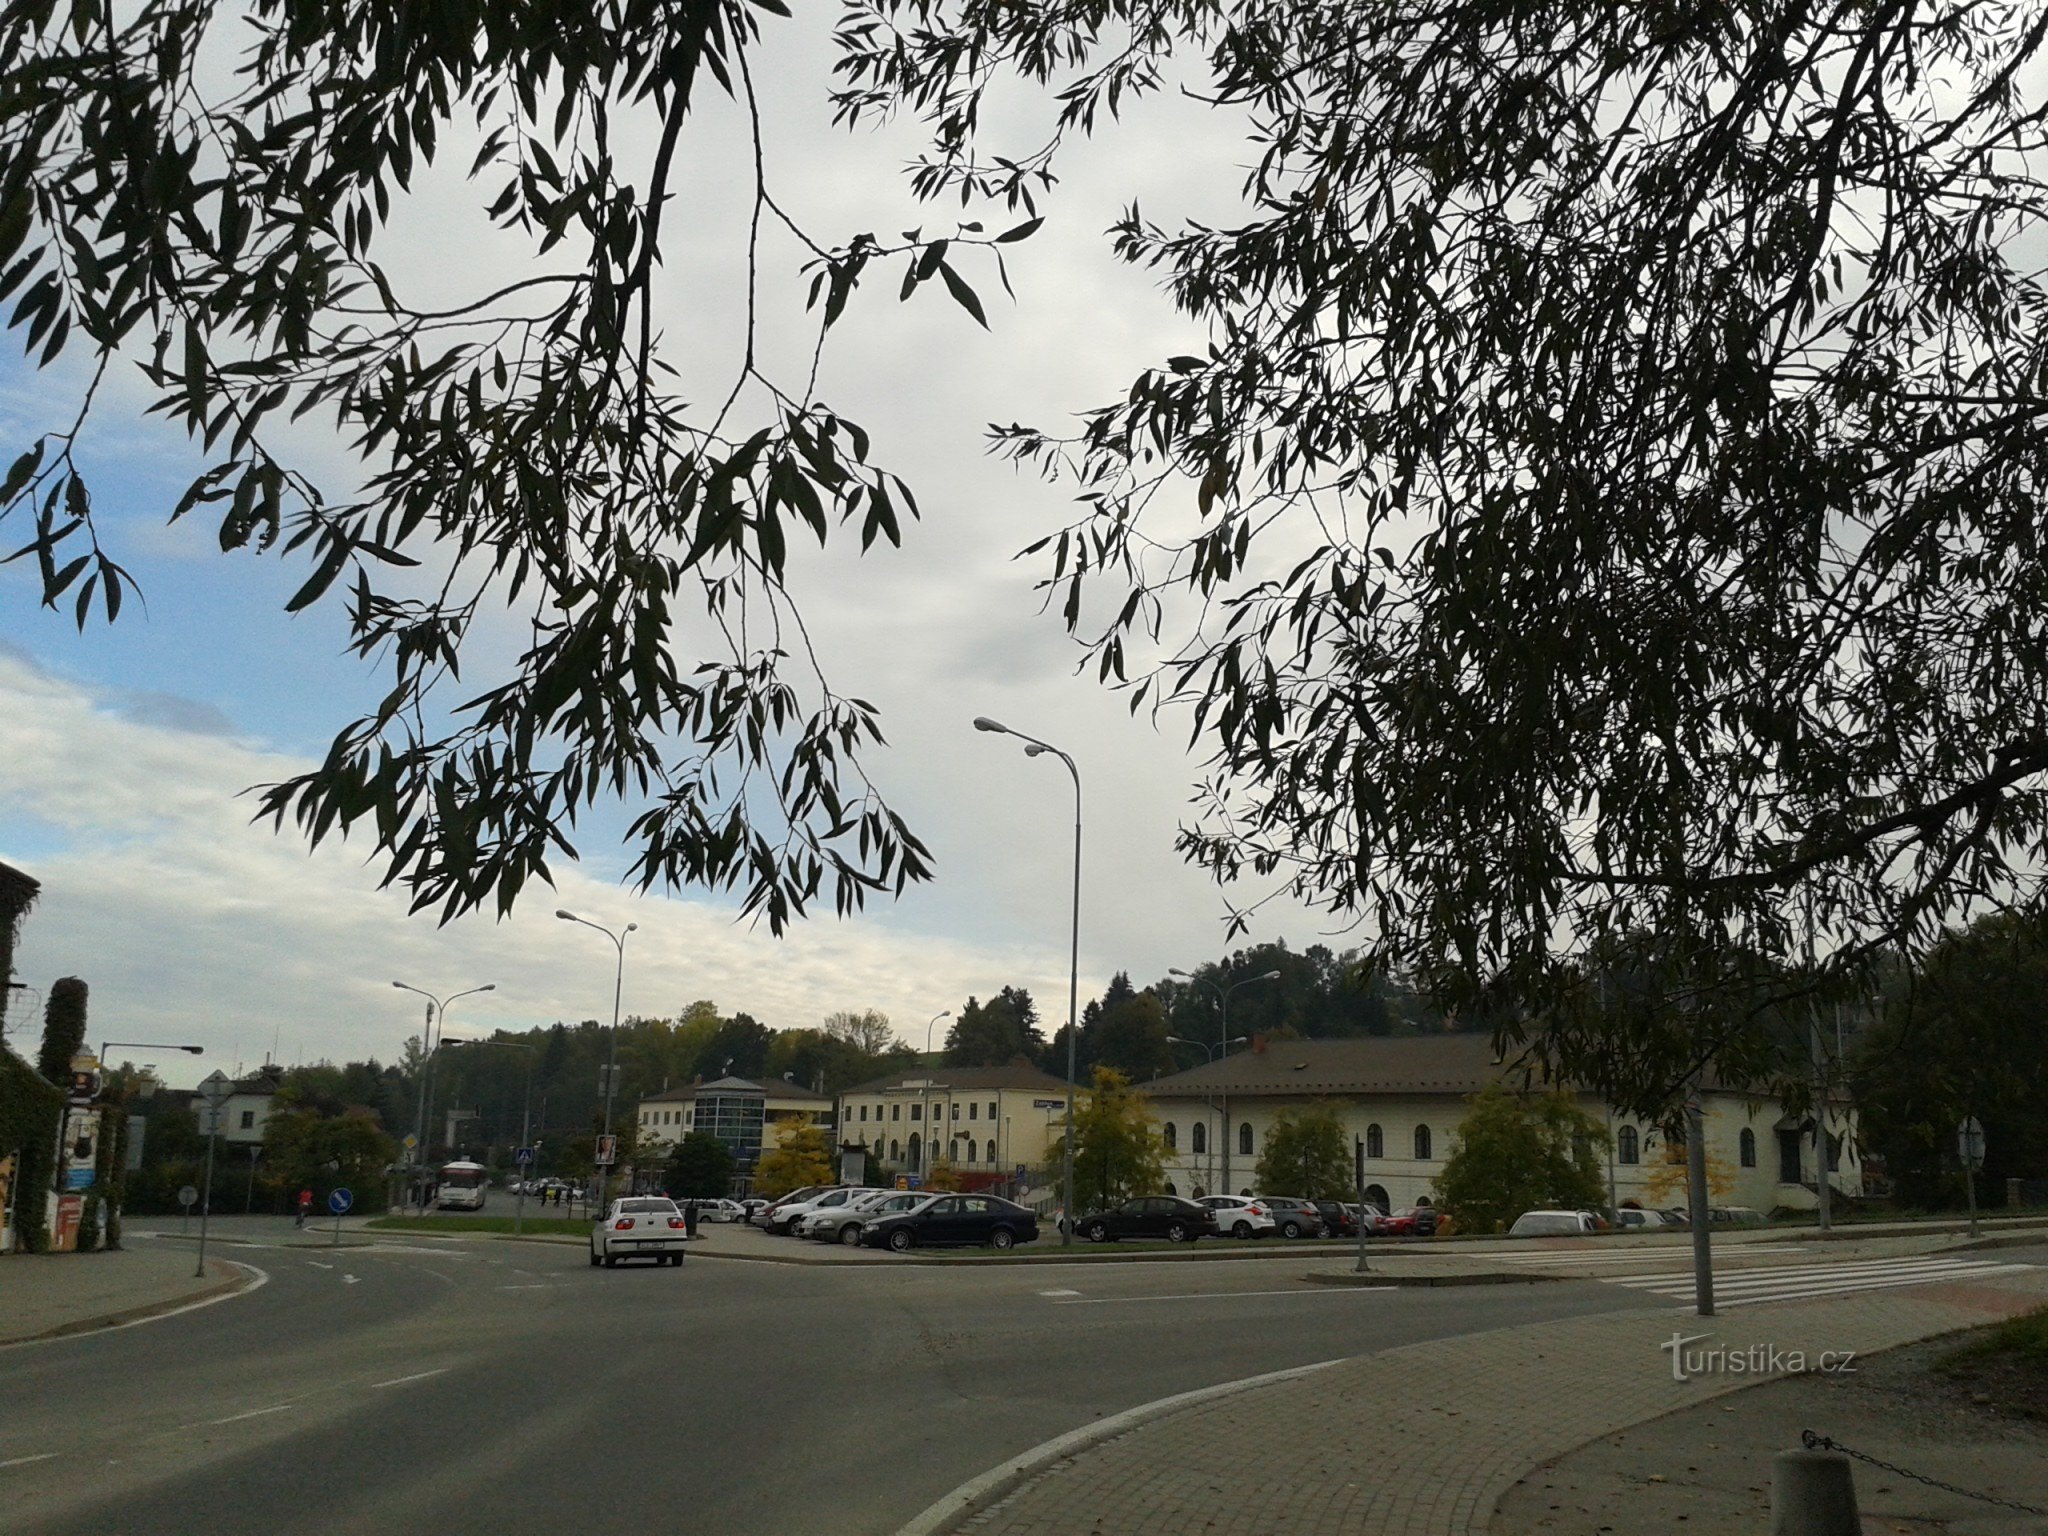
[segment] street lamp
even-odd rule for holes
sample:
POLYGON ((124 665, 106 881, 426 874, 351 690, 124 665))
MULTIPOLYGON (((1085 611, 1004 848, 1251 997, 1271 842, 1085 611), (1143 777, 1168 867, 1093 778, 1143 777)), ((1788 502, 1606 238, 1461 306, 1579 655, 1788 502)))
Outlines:
MULTIPOLYGON (((538 1048, 531 1043, 501 1039, 447 1041, 444 1036, 443 1043, 450 1046, 471 1045, 518 1049, 528 1053, 525 1085, 522 1102, 522 1129, 519 1146, 522 1150, 530 1147, 531 1115, 531 1094, 533 1058, 538 1048)), ((523 1212, 530 1166, 519 1162, 515 1155, 515 1164, 519 1169, 514 1236, 523 1234, 523 1212)))
POLYGON ((922 1114, 924 1121, 924 1149, 920 1164, 919 1172, 921 1179, 928 1179, 932 1156, 931 1145, 932 1137, 930 1111, 931 1066, 930 1062, 932 1033, 936 1023, 952 1016, 951 1010, 946 1010, 934 1016, 928 1023, 927 1042, 922 1114))
POLYGON ((1073 1243, 1074 1201, 1074 1114, 1078 1017, 1078 931, 1081 882, 1082 823, 1082 786, 1078 769, 1070 754, 1046 742, 1014 730, 987 717, 976 717, 972 724, 980 731, 1014 735, 1024 742, 1027 757, 1051 752, 1066 764, 1074 783, 1075 811, 1072 918, 1070 948, 1070 1000, 1068 1025, 1067 1080, 1064 1139, 1061 1241, 1063 1248, 1073 1243))
MULTIPOLYGON (((1222 1041, 1221 1054, 1226 1057, 1229 1044, 1242 1043, 1245 1037, 1228 1038, 1227 1007, 1229 995, 1242 986, 1279 979, 1282 973, 1277 969, 1239 980, 1226 988, 1209 979, 1175 968, 1169 968, 1169 974, 1209 988, 1216 993, 1219 1003, 1219 1037, 1222 1041)), ((1228 1194, 1230 1181, 1230 1143, 1227 1088, 1226 1084, 1220 1086, 1220 1095, 1223 1142, 1221 1157, 1221 1193, 1228 1194)))
MULTIPOLYGON (((1230 1045, 1246 1043, 1248 1037, 1237 1037, 1224 1040, 1215 1045, 1204 1042, 1169 1035, 1165 1037, 1169 1043, 1192 1046, 1204 1050, 1208 1062, 1212 1064, 1216 1058, 1216 1052, 1220 1049, 1226 1052, 1230 1045)), ((1213 1175, 1216 1165, 1217 1152, 1211 1148, 1209 1165, 1211 1173, 1210 1183, 1214 1183, 1213 1175)), ((1170 974, 1186 974, 1179 972, 1170 972, 1170 974)))
MULTIPOLYGON (((599 924, 581 918, 565 909, 558 909, 555 915, 558 919, 593 928, 613 942, 617 951, 613 1021, 608 1043, 604 1090, 602 1136, 608 1138, 612 1135, 613 1101, 615 1097, 617 1040, 623 977, 623 960, 626 936, 637 929, 637 923, 628 923, 621 932, 615 933, 599 924)), ((604 1162, 599 1178, 599 1210, 603 1208, 607 1197, 611 1164, 604 1162)))
MULTIPOLYGON (((396 989, 408 991, 428 999, 429 1006, 423 1038, 424 1052, 416 1110, 415 1147, 409 1161, 416 1171, 420 1161, 427 1153, 427 1112, 430 1101, 433 1057, 436 1048, 435 1025, 438 1018, 444 1035, 447 1006, 463 997, 495 990, 495 984, 484 984, 443 998, 395 979, 391 984, 396 989)), ((422 1196, 421 1205, 424 1212, 424 1181, 417 1180, 422 1196)))

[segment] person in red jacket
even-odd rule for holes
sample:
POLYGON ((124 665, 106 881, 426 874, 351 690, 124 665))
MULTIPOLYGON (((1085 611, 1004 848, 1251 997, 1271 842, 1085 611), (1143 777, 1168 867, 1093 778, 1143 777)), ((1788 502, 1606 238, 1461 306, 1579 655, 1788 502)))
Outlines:
POLYGON ((311 1188, 302 1188, 298 1195, 295 1228, 303 1228, 309 1215, 313 1198, 311 1188))

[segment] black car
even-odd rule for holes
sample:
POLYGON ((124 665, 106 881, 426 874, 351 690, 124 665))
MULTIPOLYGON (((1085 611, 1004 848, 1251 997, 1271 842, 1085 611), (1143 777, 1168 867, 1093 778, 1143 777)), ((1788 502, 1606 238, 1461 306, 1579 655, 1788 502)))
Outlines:
POLYGON ((1356 1237, 1358 1233, 1358 1206, 1327 1200, 1317 1200, 1309 1202, 1321 1219, 1325 1234, 1332 1237, 1356 1237))
POLYGON ((1281 1236, 1292 1238, 1307 1238, 1319 1236, 1324 1222, 1316 1206, 1307 1201, 1286 1197, 1261 1196, 1260 1199, 1274 1219, 1281 1236))
POLYGON ((982 1245, 1006 1251, 1018 1243, 1036 1240, 1039 1234, 1035 1215, 1028 1209, 996 1196, 948 1194, 936 1197, 911 1211, 870 1222, 861 1230, 860 1241, 865 1246, 885 1246, 899 1253, 921 1246, 982 1245))
POLYGON ((1192 1200, 1174 1196, 1136 1197, 1111 1210, 1084 1215, 1074 1229, 1084 1238, 1095 1243, 1125 1238, 1158 1238, 1176 1242, 1193 1242, 1203 1236, 1220 1236, 1213 1211, 1192 1200))

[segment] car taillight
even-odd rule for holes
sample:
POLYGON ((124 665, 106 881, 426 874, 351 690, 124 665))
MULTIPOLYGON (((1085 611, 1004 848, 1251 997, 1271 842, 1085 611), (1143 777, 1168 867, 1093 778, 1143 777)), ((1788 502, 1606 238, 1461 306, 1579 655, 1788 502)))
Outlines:
POLYGON ((1264 1208, 1255 1204, 1247 1207, 1249 1214, 1264 1217, 1267 1213, 1264 1208))
POLYGON ((634 1224, 632 1218, 621 1218, 614 1222, 614 1230, 630 1230, 634 1224))
POLYGON ((672 1217, 668 1219, 668 1226, 672 1229, 679 1229, 685 1226, 684 1218, 678 1217, 672 1217))

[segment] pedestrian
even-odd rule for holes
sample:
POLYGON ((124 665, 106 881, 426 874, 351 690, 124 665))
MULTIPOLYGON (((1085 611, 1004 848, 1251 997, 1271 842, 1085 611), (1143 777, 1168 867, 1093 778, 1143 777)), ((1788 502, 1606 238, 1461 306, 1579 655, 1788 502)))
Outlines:
POLYGON ((302 1188, 298 1195, 295 1220, 295 1229, 303 1229, 309 1215, 313 1198, 311 1188, 302 1188))

